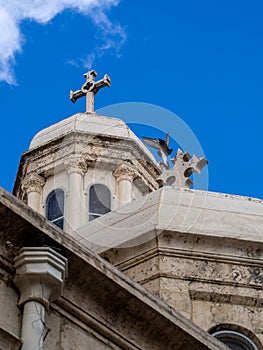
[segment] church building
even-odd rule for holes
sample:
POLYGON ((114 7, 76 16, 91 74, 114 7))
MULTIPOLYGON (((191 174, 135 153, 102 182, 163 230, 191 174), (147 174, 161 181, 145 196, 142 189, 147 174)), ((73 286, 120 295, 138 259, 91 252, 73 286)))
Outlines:
POLYGON ((139 139, 121 119, 102 116, 94 112, 94 97, 100 89, 112 83, 107 73, 101 80, 96 80, 97 73, 93 70, 84 75, 86 80, 81 89, 70 93, 70 100, 75 103, 81 97, 86 98, 86 112, 76 114, 42 130, 34 136, 27 151, 22 154, 12 195, 0 188, 0 227, 1 233, 0 256, 1 282, 0 296, 2 311, 0 318, 0 349, 45 350, 157 349, 200 350, 206 349, 263 350, 263 237, 263 200, 191 189, 191 174, 200 172, 207 163, 206 159, 179 150, 169 166, 167 159, 170 153, 169 139, 139 139), (145 144, 152 145, 163 159, 158 163, 145 144))

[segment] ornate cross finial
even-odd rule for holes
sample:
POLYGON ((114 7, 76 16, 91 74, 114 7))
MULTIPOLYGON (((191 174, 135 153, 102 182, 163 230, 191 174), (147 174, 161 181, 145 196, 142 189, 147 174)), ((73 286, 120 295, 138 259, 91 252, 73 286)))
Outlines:
POLYGON ((111 82, 110 78, 106 73, 102 79, 96 82, 95 81, 97 74, 95 70, 92 70, 84 74, 86 81, 83 85, 80 90, 76 90, 74 93, 71 89, 70 94, 70 100, 74 103, 80 98, 86 95, 86 112, 94 112, 94 97, 97 92, 102 88, 106 86, 110 87, 111 86, 111 82))
POLYGON ((164 170, 160 177, 156 180, 163 185, 173 185, 179 187, 185 188, 189 188, 193 183, 189 177, 195 172, 200 174, 201 170, 208 162, 205 157, 199 158, 195 155, 191 156, 188 152, 184 152, 180 149, 178 149, 177 154, 171 160, 174 165, 170 170, 164 170))

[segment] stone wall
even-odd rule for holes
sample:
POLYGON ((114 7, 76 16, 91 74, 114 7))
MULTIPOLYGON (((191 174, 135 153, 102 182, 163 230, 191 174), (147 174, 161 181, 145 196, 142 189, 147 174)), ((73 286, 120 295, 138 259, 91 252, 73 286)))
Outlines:
POLYGON ((262 323, 263 313, 262 306, 263 300, 262 296, 263 274, 260 243, 245 241, 239 241, 225 237, 219 239, 208 235, 204 237, 196 234, 172 232, 162 232, 157 238, 140 246, 127 249, 113 249, 103 254, 114 264, 132 279, 140 283, 150 291, 159 297, 202 328, 207 331, 220 324, 231 324, 246 329, 251 332, 263 343, 263 328, 262 323))

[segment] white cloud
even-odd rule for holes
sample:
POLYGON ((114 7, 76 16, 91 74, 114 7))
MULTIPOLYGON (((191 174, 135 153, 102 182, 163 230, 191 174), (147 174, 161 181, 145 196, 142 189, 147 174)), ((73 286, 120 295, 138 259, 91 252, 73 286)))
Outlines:
POLYGON ((94 49, 93 54, 88 56, 86 59, 82 59, 82 63, 87 67, 92 64, 96 56, 101 56, 107 51, 113 49, 118 55, 120 49, 126 38, 125 32, 119 24, 115 25, 106 16, 105 11, 118 4, 120 0, 0 0, 0 81, 5 81, 10 84, 16 84, 13 68, 15 61, 15 54, 22 50, 22 45, 24 40, 20 25, 23 20, 31 20, 39 23, 46 24, 57 15, 67 9, 71 9, 86 16, 91 16, 94 23, 100 31, 101 37, 100 44, 94 49))
POLYGON ((124 29, 118 24, 113 24, 102 11, 99 9, 93 12, 92 20, 95 24, 100 30, 101 36, 96 47, 94 48, 92 53, 83 58, 79 59, 80 63, 86 68, 88 69, 92 68, 93 63, 97 57, 101 57, 105 52, 109 51, 113 52, 115 56, 120 57, 120 50, 126 40, 126 33, 124 29))
POLYGON ((100 36, 96 38, 97 40, 97 45, 93 48, 92 53, 78 58, 67 60, 68 63, 74 66, 82 66, 88 69, 92 68, 94 62, 96 58, 100 58, 107 52, 113 53, 115 57, 120 57, 120 50, 126 40, 127 36, 125 31, 123 27, 119 24, 113 23, 110 21, 101 7, 98 7, 92 10, 92 16, 91 18, 96 27, 99 29, 100 36))

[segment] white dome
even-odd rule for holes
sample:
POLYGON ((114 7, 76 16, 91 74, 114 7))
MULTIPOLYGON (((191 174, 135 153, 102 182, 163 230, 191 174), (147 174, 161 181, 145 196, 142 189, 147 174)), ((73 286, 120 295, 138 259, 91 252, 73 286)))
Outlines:
POLYGON ((65 135, 69 134, 73 132, 85 133, 89 134, 111 136, 126 139, 133 139, 146 154, 156 163, 154 156, 152 154, 122 120, 115 118, 110 117, 100 116, 95 113, 90 114, 82 113, 78 113, 57 123, 46 128, 37 133, 33 138, 30 144, 29 148, 30 150, 39 147, 65 135))
POLYGON ((36 148, 62 136, 64 136, 73 132, 87 133, 90 134, 100 134, 119 137, 137 139, 136 135, 134 134, 122 120, 115 118, 100 116, 96 114, 92 114, 78 113, 57 123, 50 126, 42 130, 35 135, 31 141, 29 149, 36 148))

